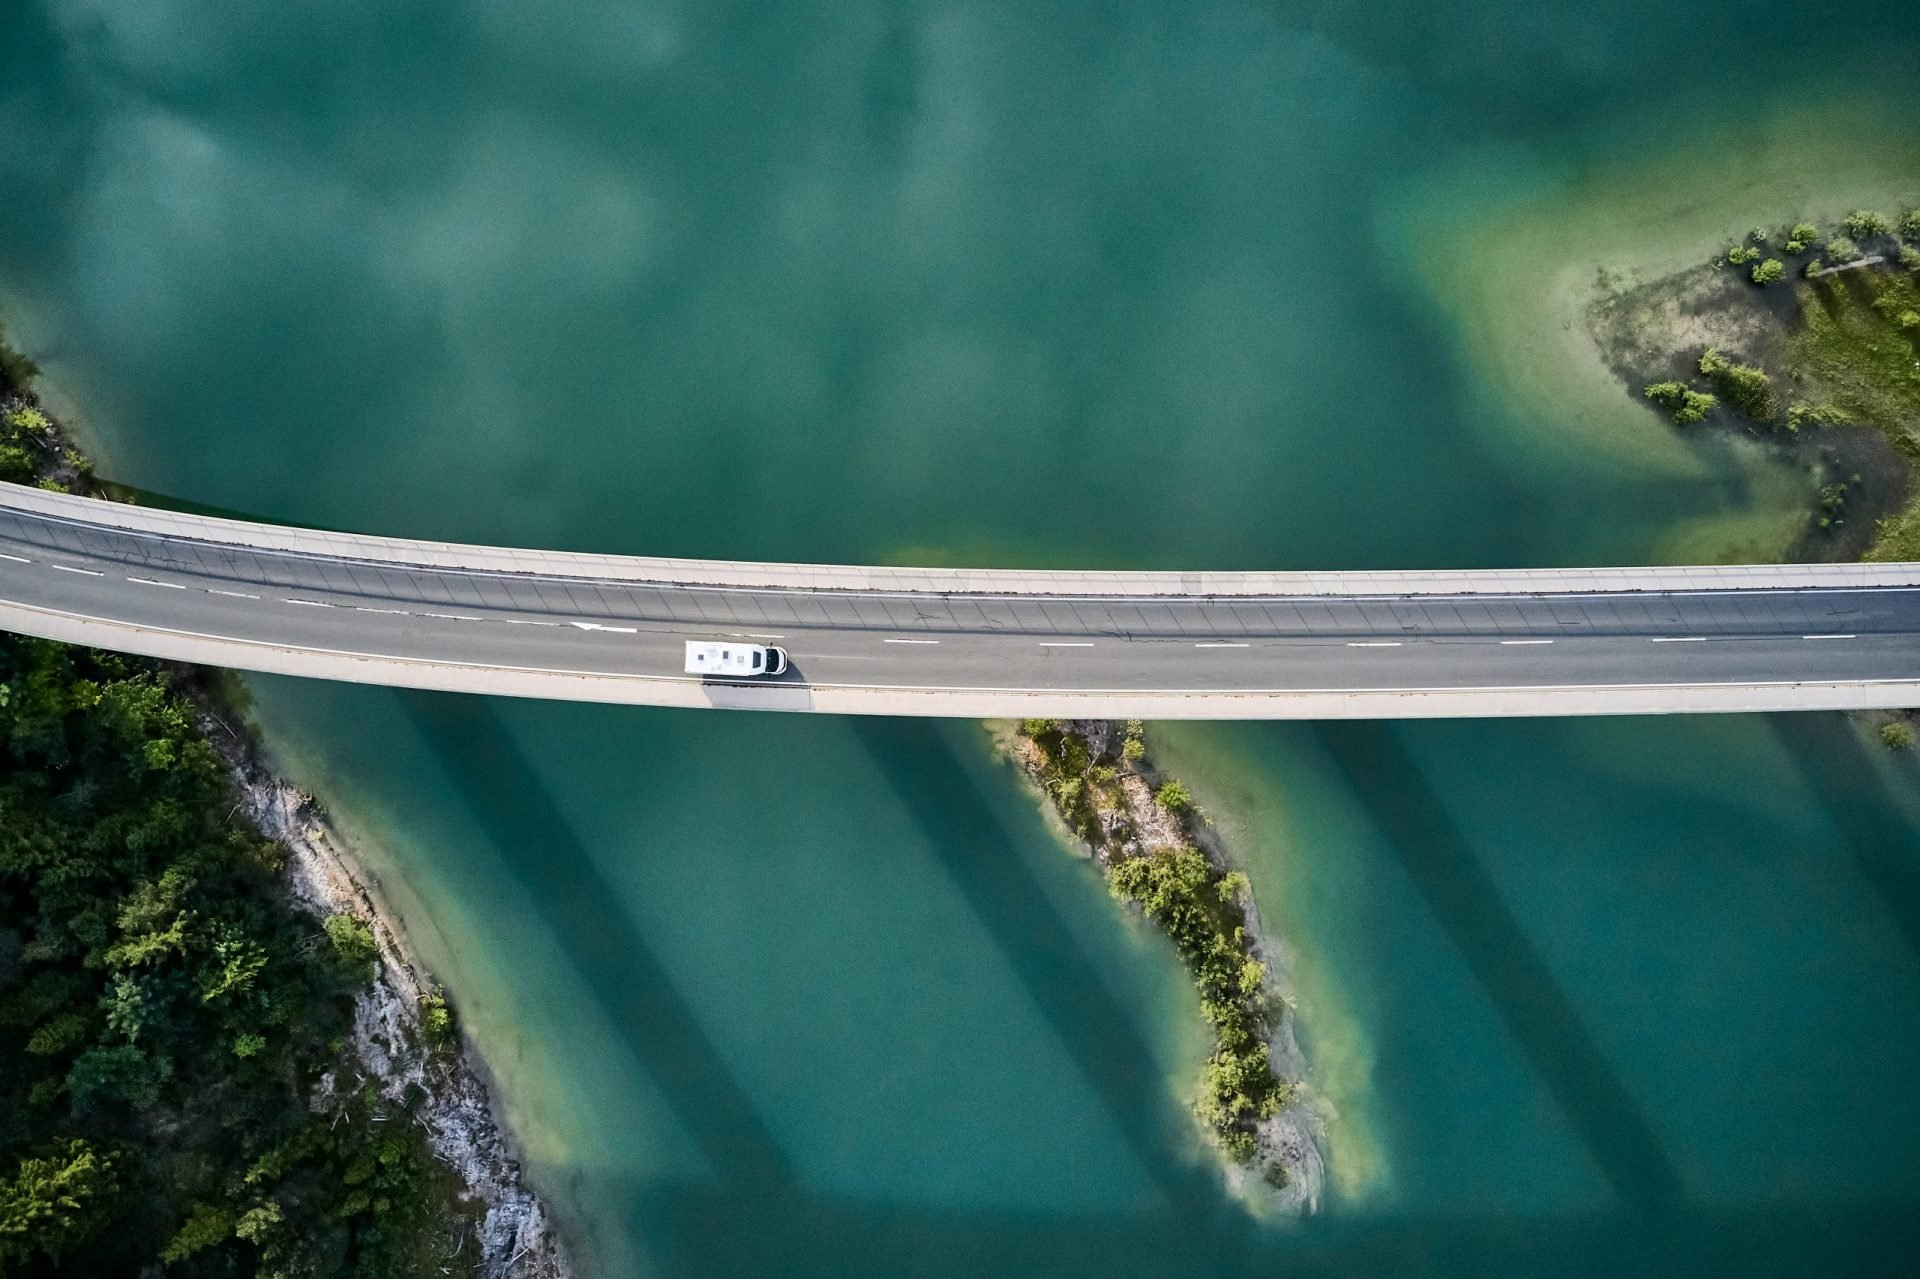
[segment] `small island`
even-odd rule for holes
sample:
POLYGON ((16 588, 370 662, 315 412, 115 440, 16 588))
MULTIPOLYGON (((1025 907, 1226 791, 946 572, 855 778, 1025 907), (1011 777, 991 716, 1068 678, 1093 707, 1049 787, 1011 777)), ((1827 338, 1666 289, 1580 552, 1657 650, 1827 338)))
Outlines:
MULTIPOLYGON (((1684 432, 1712 432, 1753 442, 1807 469, 1807 521, 1785 557, 1797 561, 1920 561, 1920 268, 1920 206, 1896 215, 1860 208, 1828 223, 1803 219, 1781 229, 1758 226, 1712 261, 1642 285, 1605 288, 1586 316, 1602 355, 1632 393, 1684 432)), ((1917 739, 1909 711, 1871 716, 1889 748, 1908 749, 1917 739)))

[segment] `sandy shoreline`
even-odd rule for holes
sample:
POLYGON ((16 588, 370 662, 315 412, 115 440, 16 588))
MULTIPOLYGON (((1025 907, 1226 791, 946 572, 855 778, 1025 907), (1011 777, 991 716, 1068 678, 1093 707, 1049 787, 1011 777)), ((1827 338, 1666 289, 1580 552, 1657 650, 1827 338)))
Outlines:
POLYGON ((309 795, 262 767, 250 746, 221 719, 205 711, 203 728, 231 772, 246 816, 265 835, 288 849, 287 883, 292 899, 321 916, 347 911, 369 920, 381 949, 373 984, 356 997, 351 1052, 356 1065, 379 1084, 381 1095, 397 1103, 412 1089, 423 1095, 413 1114, 425 1130, 430 1151, 456 1175, 466 1198, 485 1207, 478 1243, 481 1263, 469 1273, 484 1279, 572 1279, 575 1272, 550 1214, 528 1185, 509 1133, 493 1111, 484 1064, 465 1041, 452 1051, 432 1047, 422 1024, 422 1000, 439 989, 411 951, 342 839, 309 795))

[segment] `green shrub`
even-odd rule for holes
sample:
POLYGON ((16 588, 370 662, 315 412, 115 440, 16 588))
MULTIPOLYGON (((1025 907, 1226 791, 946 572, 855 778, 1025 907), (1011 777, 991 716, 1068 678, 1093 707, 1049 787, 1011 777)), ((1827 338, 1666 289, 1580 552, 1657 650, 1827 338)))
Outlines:
POLYGON ((1894 721, 1881 726, 1880 735, 1883 745, 1892 750, 1903 750, 1912 748, 1916 741, 1916 732, 1906 721, 1894 721))
POLYGON ((1900 312, 1894 320, 1896 327, 1905 332, 1911 332, 1920 331, 1920 311, 1909 309, 1900 312))
POLYGON ((430 1041, 437 1045, 445 1045, 455 1039, 455 1024, 452 1010, 448 1004, 443 991, 437 987, 421 997, 421 1024, 430 1041))
POLYGON ((1162 784, 1154 793, 1154 803, 1163 810, 1174 813, 1189 811, 1193 806, 1193 799, 1187 787, 1180 781, 1170 779, 1162 784))
POLYGON ((1920 208, 1915 208, 1902 215, 1897 228, 1899 236, 1903 239, 1910 241, 1920 241, 1920 208))
POLYGON ((42 411, 31 406, 21 405, 7 410, 4 416, 5 424, 14 431, 33 436, 44 436, 51 427, 50 421, 42 411))
POLYGON ((1700 371, 1712 379, 1719 392, 1742 414, 1756 421, 1769 420, 1777 411, 1777 403, 1769 376, 1758 367, 1733 363, 1715 348, 1710 348, 1702 355, 1699 365, 1700 371))
POLYGON ((1779 260, 1770 258, 1756 265, 1751 272, 1751 278, 1755 284, 1764 287, 1782 279, 1785 273, 1784 264, 1779 260))
POLYGON ((1837 236, 1827 241, 1825 248, 1826 254, 1834 263, 1847 263, 1858 259, 1861 255, 1858 245, 1850 238, 1843 236, 1837 236))
POLYGON ((1892 230, 1892 221, 1885 215, 1878 212, 1866 210, 1857 210, 1846 217, 1842 224, 1847 235, 1859 239, 1870 238, 1889 234, 1892 230))
POLYGON ((1801 222, 1795 224, 1789 231, 1787 240, 1783 246, 1783 250, 1790 255, 1804 252, 1818 239, 1819 231, 1817 225, 1807 222, 1801 222))
POLYGON ((1817 257, 1809 260, 1805 265, 1804 274, 1808 277, 1817 277, 1824 271, 1825 267, 1823 261, 1817 257))
POLYGON ((23 449, 16 445, 8 444, 0 444, 0 480, 18 483, 23 483, 31 479, 34 473, 34 463, 32 457, 23 449))
POLYGON ((1022 719, 1020 726, 1021 734, 1030 738, 1038 738, 1061 730, 1061 721, 1050 719, 1022 719))
POLYGON ((1122 748, 1122 758, 1131 763, 1137 763, 1145 758, 1145 750, 1144 741, 1138 737, 1129 736, 1123 739, 1122 748))
POLYGON ((194 1203, 187 1220, 173 1237, 161 1254, 161 1261, 171 1264, 182 1260, 233 1237, 235 1221, 231 1212, 217 1206, 204 1203, 194 1203))
POLYGON ((1677 380, 1649 385, 1645 390, 1646 397, 1670 412, 1672 420, 1679 425, 1690 425, 1702 421, 1718 402, 1713 395, 1693 391, 1677 380))
POLYGON ((1920 272, 1920 247, 1909 245, 1903 245, 1899 251, 1897 257, 1898 262, 1901 267, 1910 271, 1920 272))
POLYGON ((324 923, 324 930, 332 946, 334 959, 343 976, 358 983, 370 979, 379 951, 378 944, 368 922, 354 914, 342 912, 329 916, 324 923))
POLYGON ((1731 265, 1740 266, 1761 256, 1759 249, 1746 245, 1738 245, 1727 251, 1726 260, 1731 265))

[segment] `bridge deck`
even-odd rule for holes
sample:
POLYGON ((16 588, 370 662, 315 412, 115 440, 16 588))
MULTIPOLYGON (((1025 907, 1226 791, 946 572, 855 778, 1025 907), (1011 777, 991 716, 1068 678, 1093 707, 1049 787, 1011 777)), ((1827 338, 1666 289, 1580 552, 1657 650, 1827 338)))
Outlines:
POLYGON ((1908 705, 1920 699, 1920 565, 1844 565, 1370 574, 1094 574, 850 568, 590 556, 360 537, 146 510, 0 484, 0 624, 12 630, 181 660, 376 683, 612 702, 941 715, 1119 715, 1232 718, 1601 713, 1908 705), (794 667, 781 679, 748 685, 697 680, 678 669, 688 638, 763 638, 788 648, 794 667))

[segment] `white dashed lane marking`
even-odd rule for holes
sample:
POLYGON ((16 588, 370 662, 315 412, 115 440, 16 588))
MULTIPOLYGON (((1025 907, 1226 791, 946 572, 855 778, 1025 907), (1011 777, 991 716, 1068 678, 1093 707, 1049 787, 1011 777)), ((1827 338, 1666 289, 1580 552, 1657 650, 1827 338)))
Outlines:
POLYGON ((1551 645, 1554 641, 1550 639, 1519 639, 1517 640, 1503 640, 1498 642, 1503 646, 1551 645))
POLYGON ((55 564, 50 566, 56 570, 76 574, 99 577, 104 576, 104 572, 55 564))
POLYGON ((1809 634, 1800 637, 1804 640, 1850 640, 1858 637, 1854 634, 1809 634))
POLYGON ((311 607, 334 608, 332 604, 321 601, 291 598, 283 598, 283 602, 294 605, 311 607))
POLYGON ((1089 642, 1040 642, 1039 646, 1045 648, 1071 648, 1094 647, 1093 643, 1089 642))
POLYGON ((10 554, 0 553, 0 559, 13 562, 24 563, 33 563, 30 559, 10 554))
POLYGON ((1374 648, 1385 648, 1402 646, 1400 641, 1360 641, 1358 642, 1348 642, 1347 647, 1374 648))
POLYGON ((1233 649, 1250 647, 1250 643, 1238 642, 1196 642, 1194 647, 1204 649, 1233 649))
POLYGON ((582 630, 628 634, 637 633, 637 628, 606 625, 597 623, 578 621, 572 621, 571 625, 582 630))
POLYGON ((221 596, 251 600, 260 600, 260 596, 234 591, 212 588, 207 588, 207 593, 221 596))
POLYGON ((902 638, 886 638, 881 642, 889 644, 932 645, 938 645, 940 641, 928 639, 902 638))
POLYGON ((126 580, 133 583, 171 589, 182 590, 186 589, 184 585, 151 579, 128 576, 126 580))
POLYGON ((1654 637, 1649 640, 1654 643, 1705 642, 1705 637, 1654 637))

